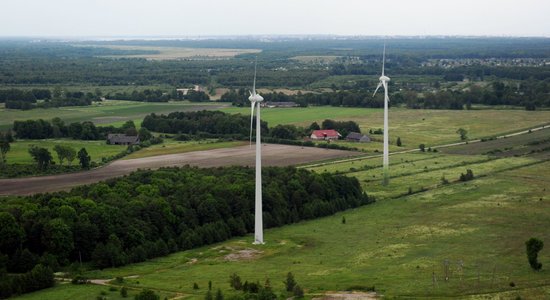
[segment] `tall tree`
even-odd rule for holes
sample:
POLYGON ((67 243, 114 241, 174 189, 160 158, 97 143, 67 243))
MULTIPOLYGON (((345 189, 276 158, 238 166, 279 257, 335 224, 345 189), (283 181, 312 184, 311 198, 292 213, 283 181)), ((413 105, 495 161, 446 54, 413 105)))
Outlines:
POLYGON ((90 168, 90 164, 91 158, 85 148, 81 148, 78 153, 78 156, 80 164, 82 169, 88 169, 90 168))

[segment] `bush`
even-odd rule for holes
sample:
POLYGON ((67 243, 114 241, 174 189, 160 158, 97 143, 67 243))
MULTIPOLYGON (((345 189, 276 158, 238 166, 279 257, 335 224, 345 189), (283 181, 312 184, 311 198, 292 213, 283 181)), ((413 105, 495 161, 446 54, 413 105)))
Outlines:
POLYGON ((135 296, 135 300, 159 300, 160 298, 161 297, 152 291, 153 290, 146 289, 142 291, 137 295, 135 296))
POLYGON ((292 290, 293 294, 296 298, 303 298, 304 296, 304 292, 302 288, 298 285, 295 285, 292 290))
POLYGON ((525 242, 528 261, 533 270, 538 271, 542 268, 542 264, 538 261, 538 255, 539 251, 543 249, 544 245, 544 243, 540 240, 536 238, 532 238, 525 242))

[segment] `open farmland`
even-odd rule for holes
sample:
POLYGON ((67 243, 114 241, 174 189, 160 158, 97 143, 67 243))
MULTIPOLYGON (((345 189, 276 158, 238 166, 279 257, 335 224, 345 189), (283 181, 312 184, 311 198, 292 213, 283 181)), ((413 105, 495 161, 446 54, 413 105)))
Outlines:
POLYGON ((59 117, 67 123, 74 122, 91 121, 98 125, 104 125, 121 124, 128 120, 133 120, 139 126, 145 115, 152 113, 166 114, 175 111, 184 111, 210 109, 217 109, 229 105, 222 103, 200 103, 178 102, 159 103, 109 100, 98 102, 91 106, 86 106, 66 107, 42 109, 22 110, 0 109, 0 131, 11 127, 14 120, 41 119, 49 120, 55 117, 59 117))
MULTIPOLYGON (((426 147, 453 142, 461 140, 455 130, 462 128, 468 130, 468 138, 473 139, 486 137, 533 127, 550 122, 550 111, 537 111, 533 112, 518 110, 416 110, 400 108, 391 108, 389 115, 390 139, 394 144, 397 137, 401 137, 404 148, 417 148, 419 144, 426 144, 426 147)), ((342 121, 353 120, 359 124, 362 132, 367 133, 369 129, 383 128, 383 110, 370 108, 355 108, 322 106, 320 107, 294 108, 271 108, 262 110, 262 119, 268 122, 270 127, 280 124, 292 124, 302 126, 308 126, 313 122, 321 123, 324 119, 344 120, 342 121)), ((233 107, 222 109, 223 112, 249 114, 250 108, 238 108, 233 107)))
MULTIPOLYGON (((55 145, 65 145, 74 148, 77 152, 82 148, 86 148, 87 152, 91 156, 91 160, 97 162, 101 162, 103 158, 108 158, 126 150, 127 147, 122 145, 109 145, 104 141, 87 141, 67 139, 47 139, 43 140, 19 140, 11 144, 11 149, 8 153, 8 159, 9 163, 28 164, 34 163, 34 162, 31 156, 28 152, 29 147, 33 145, 48 149, 51 153, 54 161, 58 162, 57 157, 53 149, 55 145)), ((74 160, 73 164, 78 164, 78 159, 74 160)))
MULTIPOLYGON (((255 149, 247 145, 237 147, 216 149, 183 153, 171 154, 115 161, 106 166, 92 170, 69 174, 13 179, 0 179, 0 195, 23 195, 64 190, 80 185, 92 183, 128 174, 139 169, 157 169, 163 167, 183 166, 187 165, 201 167, 215 167, 239 165, 250 166, 254 164, 255 149)), ((326 159, 331 159, 349 157, 360 155, 361 153, 346 151, 272 144, 263 144, 263 165, 270 166, 285 166, 316 161, 326 159)))
POLYGON ((262 51, 259 49, 238 49, 216 48, 197 48, 171 47, 133 46, 113 45, 101 45, 101 47, 119 50, 133 50, 150 51, 150 54, 136 54, 126 55, 106 56, 109 57, 144 58, 150 60, 167 60, 190 59, 225 59, 234 57, 238 55, 245 54, 258 53, 262 51))
POLYGON ((473 155, 482 154, 489 154, 499 156, 515 156, 533 153, 537 153, 540 155, 547 155, 550 151, 550 128, 538 130, 531 133, 485 141, 480 143, 467 144, 443 149, 442 151, 446 153, 455 154, 473 155))

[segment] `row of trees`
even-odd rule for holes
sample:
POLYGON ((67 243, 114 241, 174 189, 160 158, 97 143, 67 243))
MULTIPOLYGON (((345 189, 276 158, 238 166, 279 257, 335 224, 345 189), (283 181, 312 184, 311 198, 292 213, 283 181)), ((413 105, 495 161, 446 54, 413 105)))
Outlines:
POLYGON ((41 119, 36 120, 14 121, 13 128, 16 138, 29 139, 35 139, 58 138, 70 137, 76 140, 101 140, 105 139, 109 133, 124 133, 128 135, 139 135, 142 141, 150 140, 151 136, 147 129, 142 128, 138 131, 133 121, 128 121, 120 127, 108 126, 97 126, 92 122, 88 121, 82 122, 73 122, 68 125, 57 117, 49 121, 41 119))
POLYGON ((48 89, 34 89, 30 90, 14 89, 0 90, 0 103, 5 103, 5 108, 16 109, 31 109, 37 107, 47 108, 50 107, 73 106, 82 106, 91 105, 92 101, 100 101, 99 96, 90 92, 86 93, 78 91, 74 92, 68 91, 63 92, 58 86, 53 93, 48 89), (37 100, 45 100, 42 102, 37 104, 37 100))
MULTIPOLYGON (((142 127, 146 128, 151 131, 166 133, 179 133, 193 135, 198 135, 202 134, 206 136, 213 135, 217 137, 224 136, 230 136, 238 138, 244 138, 249 136, 250 126, 250 117, 248 116, 229 114, 219 111, 208 111, 204 110, 195 112, 173 112, 167 115, 150 114, 145 117, 142 123, 142 127)), ((266 121, 261 121, 262 134, 267 134, 269 130, 266 121)))
MULTIPOLYGON (((39 263, 54 269, 77 261, 90 262, 98 268, 114 267, 225 240, 233 236, 242 236, 254 230, 254 169, 242 167, 207 169, 186 167, 136 172, 128 176, 101 183, 76 188, 69 192, 36 195, 31 197, 6 199, 0 213, 0 253, 7 258, 6 269, 10 272, 27 272, 39 263)), ((317 174, 309 171, 290 168, 264 168, 264 226, 268 228, 333 214, 338 211, 370 203, 371 199, 363 192, 357 179, 328 174, 317 174)))
MULTIPOLYGON (((472 104, 495 105, 505 105, 522 106, 532 111, 537 107, 550 107, 550 80, 540 81, 524 81, 520 84, 508 84, 496 81, 484 88, 473 84, 466 90, 448 90, 444 89, 433 92, 423 91, 419 93, 413 89, 405 88, 394 92, 390 95, 391 105, 404 104, 410 108, 437 109, 457 109, 470 108, 472 104)), ((265 101, 282 102, 294 102, 303 107, 310 105, 325 105, 355 107, 365 107, 378 108, 383 107, 383 99, 382 95, 372 96, 373 86, 369 89, 357 88, 353 89, 318 93, 298 93, 294 95, 288 95, 281 92, 277 93, 267 93, 263 95, 265 101)), ((249 105, 244 89, 235 90, 231 89, 221 96, 221 101, 230 102, 237 106, 245 106, 249 105)))
MULTIPOLYGON (((69 146, 63 145, 55 145, 54 148, 59 160, 59 163, 62 167, 64 159, 68 161, 69 167, 77 156, 82 169, 89 169, 90 167, 91 158, 85 148, 81 148, 77 153, 75 149, 69 146)), ((50 152, 47 148, 38 147, 33 145, 29 148, 28 152, 36 163, 39 170, 46 170, 53 162, 53 158, 50 152)))

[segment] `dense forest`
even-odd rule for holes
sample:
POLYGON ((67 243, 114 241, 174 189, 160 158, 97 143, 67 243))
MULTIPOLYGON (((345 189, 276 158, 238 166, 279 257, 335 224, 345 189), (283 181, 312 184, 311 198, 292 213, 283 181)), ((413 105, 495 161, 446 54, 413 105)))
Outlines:
MULTIPOLYGON (((242 167, 204 169, 185 167, 163 169, 156 171, 139 171, 127 176, 101 183, 76 188, 71 191, 4 200, 0 213, 0 270, 6 270, 11 273, 23 273, 31 271, 38 264, 53 270, 81 260, 98 268, 113 267, 141 261, 178 251, 222 241, 235 236, 242 236, 254 230, 254 169, 242 167)), ((357 179, 332 174, 317 174, 303 169, 270 167, 263 170, 264 182, 263 194, 264 226, 269 228, 329 215, 339 211, 367 204, 373 201, 363 192, 357 179)), ((19 292, 14 282, 13 293, 19 292)))
MULTIPOLYGON (((142 127, 146 128, 151 131, 165 133, 176 133, 193 135, 197 135, 205 137, 231 137, 239 139, 248 138, 250 131, 250 116, 228 114, 220 111, 208 111, 204 110, 195 112, 173 112, 167 115, 150 114, 145 117, 142 123, 142 127)), ((267 122, 261 121, 262 134, 269 132, 267 122)))
POLYGON ((74 92, 66 91, 63 94, 59 88, 54 88, 53 92, 49 89, 44 88, 40 89, 24 90, 11 88, 13 89, 0 90, 0 103, 5 103, 5 108, 16 109, 30 109, 39 107, 43 108, 69 106, 84 106, 91 105, 93 101, 101 101, 100 95, 94 94, 90 92, 86 93, 78 91, 74 92), (38 103, 37 100, 44 100, 38 103))

